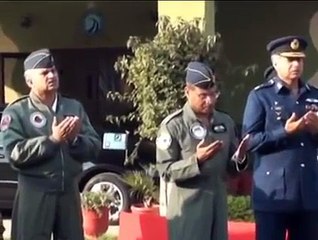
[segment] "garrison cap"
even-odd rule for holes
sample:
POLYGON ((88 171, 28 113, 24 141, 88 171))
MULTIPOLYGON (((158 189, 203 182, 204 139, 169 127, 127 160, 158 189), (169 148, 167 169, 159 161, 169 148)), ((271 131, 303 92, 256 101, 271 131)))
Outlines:
POLYGON ((273 66, 269 66, 264 72, 264 78, 265 80, 269 80, 275 76, 277 75, 276 71, 273 66))
POLYGON ((215 84, 215 77, 214 73, 210 67, 203 63, 198 61, 193 61, 188 64, 186 71, 186 83, 196 86, 200 88, 207 89, 213 87, 215 84))
POLYGON ((25 71, 30 69, 45 68, 51 68, 55 65, 53 57, 49 49, 41 49, 33 52, 25 59, 24 64, 24 69, 25 71))
POLYGON ((299 36, 286 36, 273 40, 267 44, 267 50, 272 54, 270 55, 277 54, 278 54, 285 57, 304 57, 306 56, 304 52, 307 46, 307 42, 303 37, 299 36))

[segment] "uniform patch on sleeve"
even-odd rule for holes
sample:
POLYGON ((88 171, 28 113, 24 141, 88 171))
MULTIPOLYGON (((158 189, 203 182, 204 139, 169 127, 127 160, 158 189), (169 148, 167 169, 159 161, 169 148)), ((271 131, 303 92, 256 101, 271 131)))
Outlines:
POLYGON ((4 116, 3 114, 0 124, 0 129, 1 131, 5 131, 10 125, 12 119, 10 115, 6 114, 4 116))
POLYGON ((164 132, 160 133, 156 140, 156 145, 159 149, 163 150, 167 150, 171 145, 172 141, 172 139, 169 133, 167 132, 164 132))

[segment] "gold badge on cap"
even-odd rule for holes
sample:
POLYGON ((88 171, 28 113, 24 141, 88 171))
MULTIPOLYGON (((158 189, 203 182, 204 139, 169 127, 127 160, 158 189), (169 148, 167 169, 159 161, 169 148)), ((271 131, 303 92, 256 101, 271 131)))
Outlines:
POLYGON ((291 42, 290 46, 293 50, 297 50, 299 47, 299 41, 296 39, 295 39, 291 42))

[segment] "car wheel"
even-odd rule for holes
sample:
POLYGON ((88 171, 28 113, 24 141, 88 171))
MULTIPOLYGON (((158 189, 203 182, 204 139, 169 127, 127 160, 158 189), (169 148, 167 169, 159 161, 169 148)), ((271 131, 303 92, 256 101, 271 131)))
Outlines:
POLYGON ((109 192, 113 194, 116 200, 111 204, 110 209, 109 222, 111 225, 115 225, 119 223, 119 215, 121 211, 128 211, 130 208, 130 204, 129 191, 127 185, 123 181, 120 176, 120 175, 112 173, 100 173, 91 178, 85 185, 82 192, 89 191, 95 191, 93 192, 101 191, 105 191, 106 188, 108 193, 109 192))

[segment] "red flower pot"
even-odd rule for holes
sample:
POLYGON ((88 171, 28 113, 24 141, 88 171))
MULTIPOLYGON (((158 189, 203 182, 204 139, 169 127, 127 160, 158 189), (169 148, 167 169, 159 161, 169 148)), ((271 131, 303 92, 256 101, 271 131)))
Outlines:
POLYGON ((254 240, 255 238, 255 224, 252 222, 244 222, 228 221, 228 228, 229 236, 229 240, 254 240))
POLYGON ((144 205, 142 204, 136 204, 131 206, 131 211, 132 213, 141 214, 149 214, 160 215, 159 210, 159 205, 156 204, 151 207, 144 207, 144 205))
POLYGON ((109 226, 109 209, 106 207, 101 209, 101 214, 99 215, 96 211, 89 209, 82 209, 83 221, 83 227, 84 233, 86 237, 94 237, 96 238, 104 234, 107 230, 109 226))
POLYGON ((145 214, 140 214, 140 212, 134 212, 130 213, 126 212, 121 212, 120 215, 119 229, 119 233, 118 240, 168 240, 168 227, 166 218, 156 214, 150 213, 149 212, 145 214))

